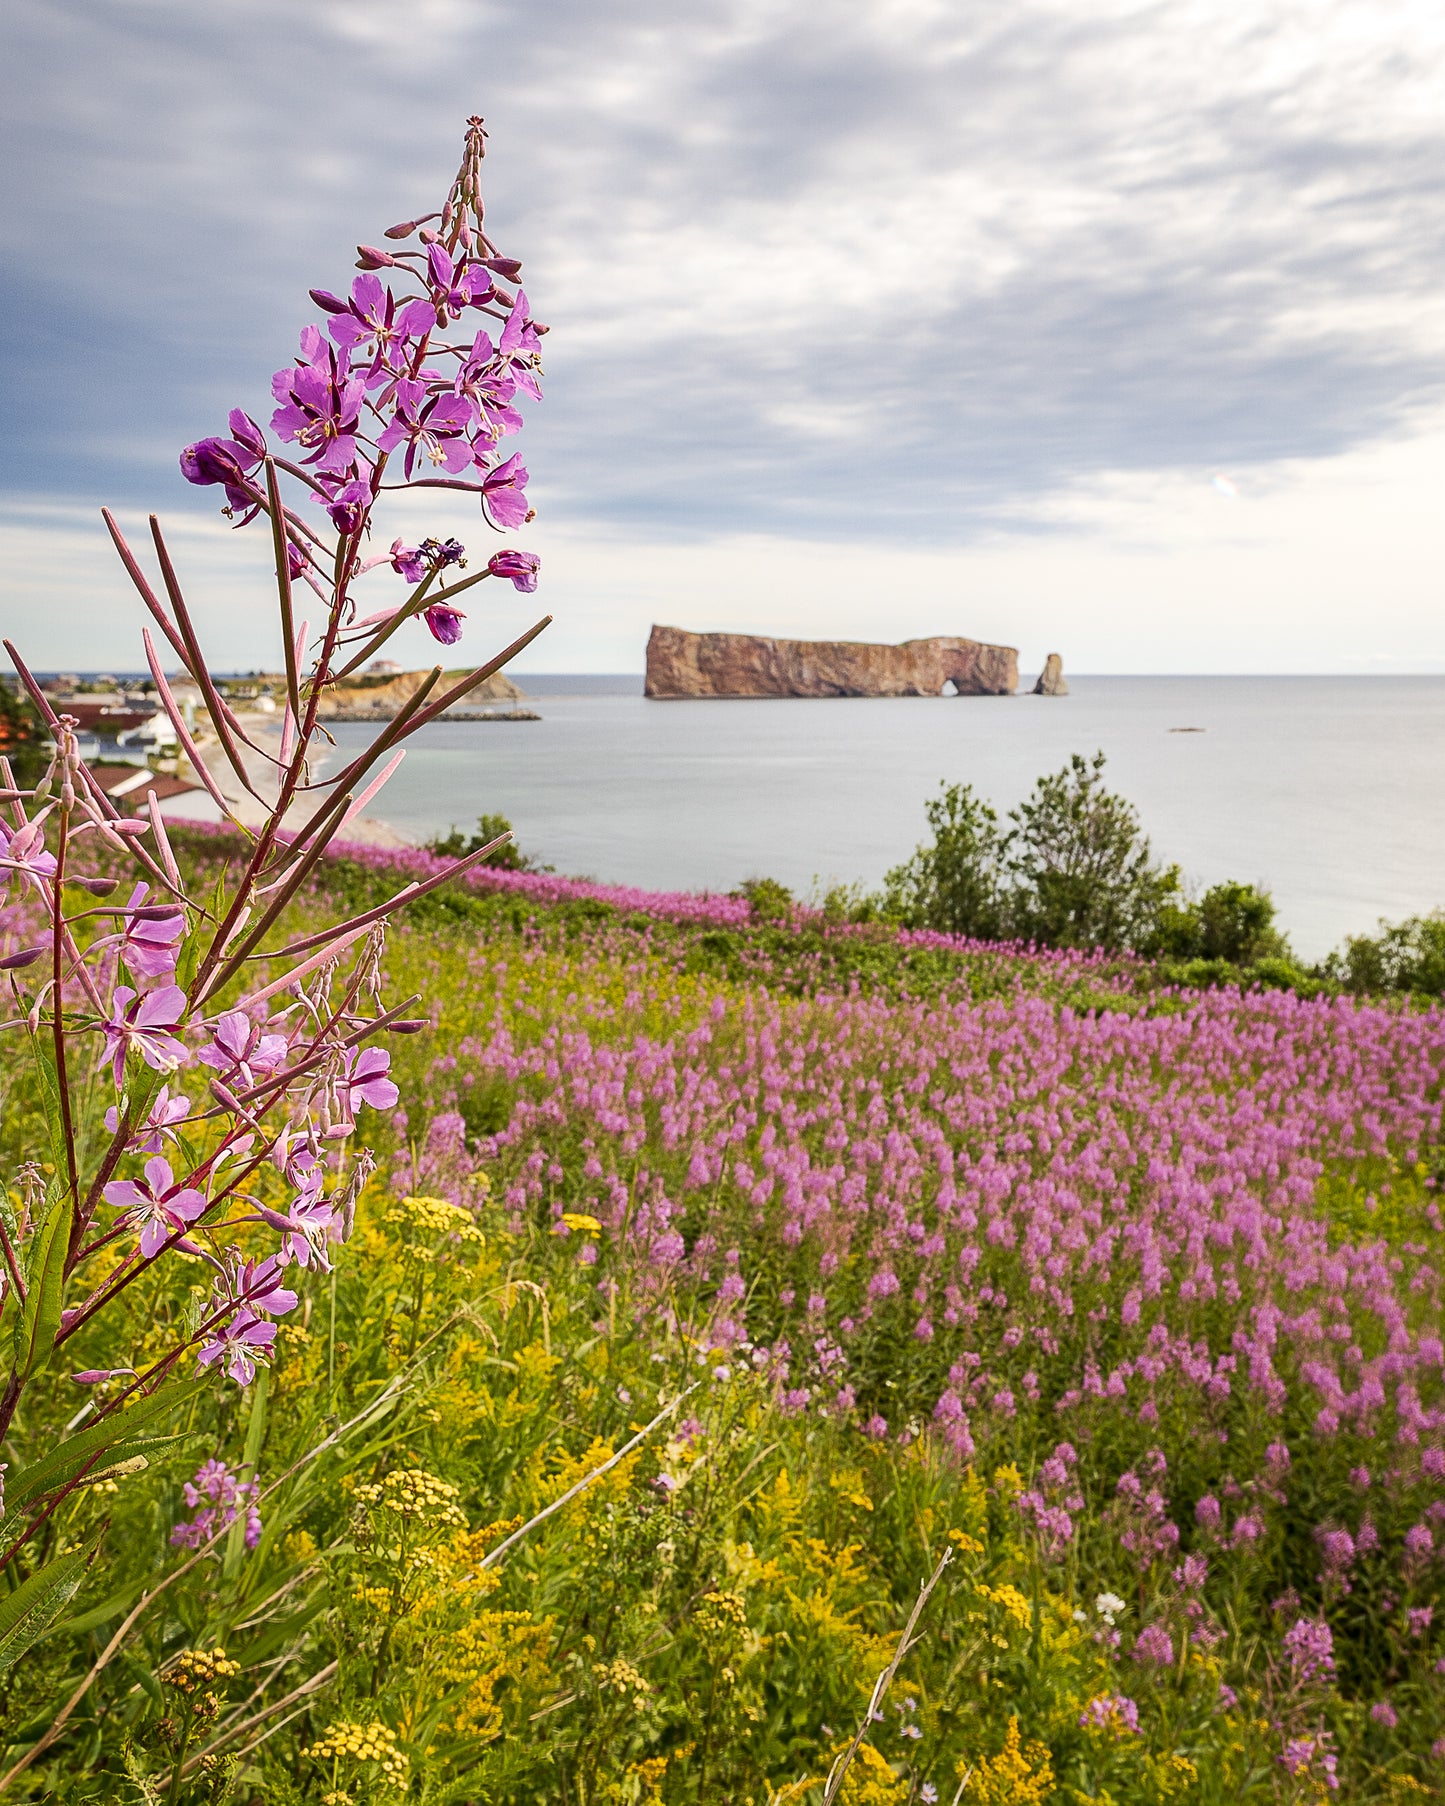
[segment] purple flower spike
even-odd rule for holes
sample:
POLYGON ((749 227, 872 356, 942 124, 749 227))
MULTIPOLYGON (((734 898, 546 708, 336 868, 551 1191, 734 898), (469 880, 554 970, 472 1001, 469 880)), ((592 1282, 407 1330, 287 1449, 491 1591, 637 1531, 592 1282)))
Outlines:
POLYGON ((494 554, 488 561, 488 568, 493 576, 510 580, 518 591, 524 593, 534 593, 537 587, 540 561, 536 554, 507 549, 494 554))
POLYGON ((465 618, 464 613, 440 601, 424 609, 422 618, 435 640, 444 645, 455 645, 462 636, 462 623, 465 618))
POLYGON ((127 1212, 127 1227, 140 1227, 140 1251, 147 1260, 153 1258, 171 1236, 183 1230, 203 1214, 208 1205, 203 1192, 175 1183, 170 1165, 163 1157, 156 1156, 146 1161, 144 1182, 114 1181, 105 1186, 103 1194, 106 1202, 127 1212))
POLYGON ((121 1087, 126 1053, 134 1049, 155 1070, 165 1072, 184 1064, 190 1055, 175 1035, 182 1022, 186 1006, 184 992, 173 984, 140 996, 128 986, 118 986, 115 991, 112 1016, 101 1025, 105 1038, 104 1059, 111 1062, 116 1085, 121 1087))

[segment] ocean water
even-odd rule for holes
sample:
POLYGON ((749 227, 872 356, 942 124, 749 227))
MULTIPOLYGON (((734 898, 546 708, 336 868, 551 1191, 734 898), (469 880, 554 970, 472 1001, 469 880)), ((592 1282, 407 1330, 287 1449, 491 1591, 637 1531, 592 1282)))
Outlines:
MULTIPOLYGON (((1232 877, 1267 885, 1297 951, 1310 959, 1378 921, 1445 905, 1445 677, 1071 677, 1070 697, 649 702, 638 678, 520 676, 542 719, 528 724, 446 723, 426 728, 371 811, 414 840, 496 811, 512 819, 522 848, 568 873, 662 889, 729 889, 747 876, 772 875, 805 894, 815 882, 878 880, 925 835, 924 802, 943 780, 970 782, 1002 811, 1073 753, 1106 752, 1108 784, 1135 802, 1158 857, 1179 864, 1192 886, 1232 877)), ((362 745, 368 729, 352 723, 335 730, 344 748, 362 745)))

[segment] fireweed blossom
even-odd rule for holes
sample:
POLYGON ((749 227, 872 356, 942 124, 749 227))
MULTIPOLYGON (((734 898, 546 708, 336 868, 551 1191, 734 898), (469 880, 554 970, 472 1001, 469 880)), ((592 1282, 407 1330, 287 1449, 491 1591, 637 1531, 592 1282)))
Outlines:
POLYGON ((232 1524, 245 1511, 244 1546, 253 1551, 260 1540, 263 1524, 256 1498, 259 1490, 257 1481, 240 1479, 221 1460, 213 1458, 204 1463, 191 1480, 183 1484, 182 1491, 187 1509, 195 1514, 191 1519, 174 1524, 169 1539, 172 1546, 195 1549, 232 1524))
MULTIPOLYGON (((37 1340, 0 1397, 0 1438, 26 1400, 30 1372, 76 1363, 66 1344, 106 1312, 146 1306, 151 1271, 180 1253, 194 1307, 185 1318, 162 1315, 135 1366, 79 1374, 93 1393, 85 1435, 97 1456, 134 1435, 133 1405, 164 1410, 169 1389, 208 1372, 245 1387, 274 1352, 278 1321, 297 1307, 300 1287, 345 1247, 374 1158, 356 1143, 358 1116, 399 1102, 382 1036, 422 1027, 427 1006, 385 997, 383 951, 389 915, 477 862, 449 863, 358 920, 327 918, 279 954, 269 932, 337 831, 349 798, 363 807, 395 770, 404 740, 461 700, 542 632, 546 617, 493 659, 439 689, 385 738, 318 779, 319 703, 328 687, 372 658, 400 623, 423 615, 449 644, 462 630, 461 592, 487 579, 534 587, 536 558, 511 549, 467 576, 464 546, 442 534, 369 560, 361 551, 392 489, 438 483, 472 494, 484 522, 527 518, 522 463, 495 450, 522 425, 515 398, 537 398, 541 328, 522 300, 496 286, 519 272, 486 235, 481 192, 484 129, 470 120, 462 165, 422 245, 415 224, 389 230, 393 251, 366 252, 346 298, 315 291, 323 324, 302 323, 297 358, 274 376, 268 426, 233 408, 225 432, 196 438, 179 453, 184 480, 217 491, 237 528, 265 520, 287 671, 284 729, 276 750, 254 746, 206 667, 178 567, 152 517, 158 573, 150 575, 107 511, 105 525, 149 615, 141 647, 186 757, 237 835, 224 894, 191 895, 159 812, 124 818, 83 764, 73 722, 57 715, 18 651, 6 646, 55 750, 38 784, 17 788, 9 771, 0 855, 9 1032, 25 1036, 44 1076, 47 1161, 22 1168, 23 1207, 7 1218, 0 1299, 13 1323, 12 1292, 44 1304, 24 1318, 37 1340), (77 1121, 72 1104, 98 1066, 114 1089, 100 1125, 77 1121), (165 675, 179 663, 194 682, 206 720, 200 745, 165 675), (258 806, 242 830, 208 760, 225 766, 258 806), (290 587, 304 580, 323 605, 302 628, 290 587)), ((191 1481, 180 1545, 244 1506, 254 1542, 253 1485, 212 1462, 191 1481)), ((38 1534, 69 1489, 47 1485, 4 1521, 0 1565, 25 1541, 34 1556, 55 1540, 38 1534)))

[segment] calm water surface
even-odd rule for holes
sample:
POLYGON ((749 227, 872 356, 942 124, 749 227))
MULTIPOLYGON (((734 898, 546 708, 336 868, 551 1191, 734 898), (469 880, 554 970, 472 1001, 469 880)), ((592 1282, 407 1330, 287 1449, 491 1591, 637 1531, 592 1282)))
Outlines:
MULTIPOLYGON (((636 679, 522 679, 543 720, 516 724, 441 723, 422 732, 373 810, 408 838, 421 839, 495 810, 512 819, 523 847, 565 872, 660 889, 730 888, 747 876, 769 874, 805 893, 815 879, 877 882, 925 834, 924 801, 941 780, 968 780, 1003 811, 1073 752, 1106 752, 1109 783, 1136 803, 1156 851, 1200 886, 1231 876, 1268 885, 1297 950, 1311 958, 1376 921, 1445 905, 1445 678, 1072 678, 1070 697, 647 702, 636 679)), ((368 731, 355 723, 336 729, 343 746, 360 746, 368 731)))

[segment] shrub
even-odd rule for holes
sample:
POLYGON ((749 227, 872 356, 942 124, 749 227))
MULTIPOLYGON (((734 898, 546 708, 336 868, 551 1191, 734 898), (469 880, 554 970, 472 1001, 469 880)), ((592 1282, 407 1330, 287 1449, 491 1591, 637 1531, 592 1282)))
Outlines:
MULTIPOLYGON (((479 816, 476 833, 465 836, 454 825, 446 836, 439 836, 425 843, 428 850, 442 857, 462 858, 479 852, 491 842, 513 832, 511 820, 498 813, 488 813, 479 816)), ((500 869, 518 871, 551 870, 522 852, 514 838, 500 846, 481 863, 500 869)))
POLYGON ((1324 967, 1327 975, 1338 979, 1353 993, 1401 991, 1440 997, 1445 991, 1445 912, 1436 911, 1424 916, 1416 916, 1394 925, 1381 922, 1378 936, 1348 937, 1343 954, 1332 954, 1324 967))
POLYGON ((918 847, 909 860, 886 873, 884 904, 886 912, 909 927, 925 928, 981 939, 997 939, 1005 932, 1002 857, 1005 841, 1000 832, 996 812, 966 784, 941 785, 941 795, 924 805, 934 840, 918 847))

